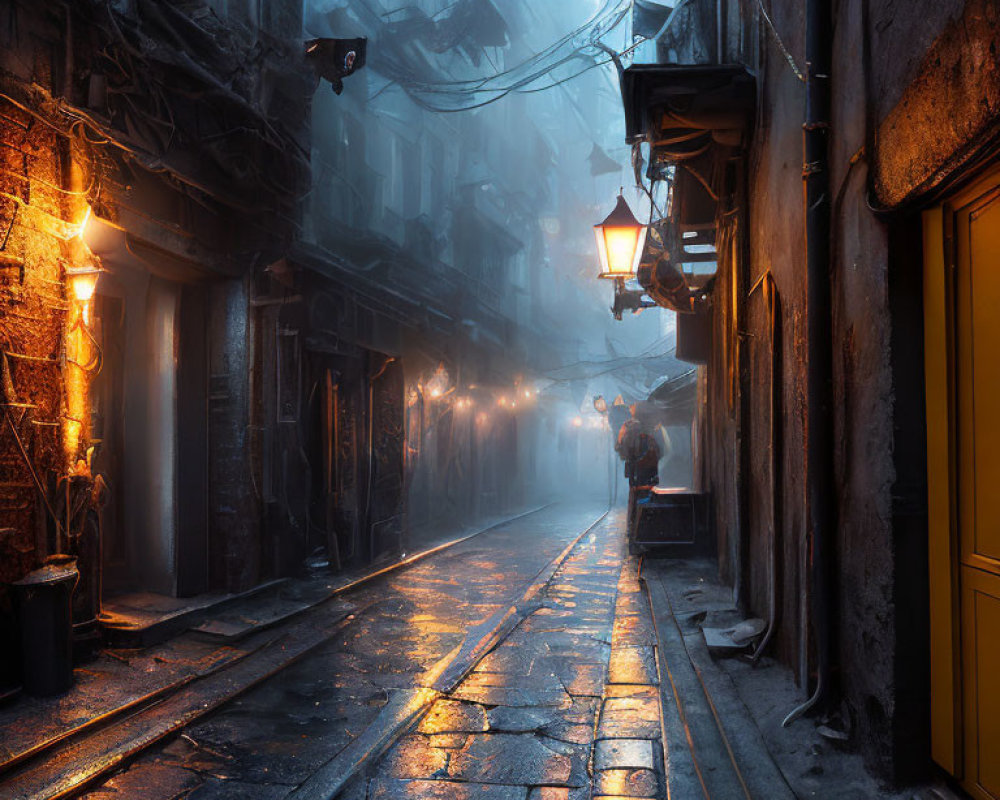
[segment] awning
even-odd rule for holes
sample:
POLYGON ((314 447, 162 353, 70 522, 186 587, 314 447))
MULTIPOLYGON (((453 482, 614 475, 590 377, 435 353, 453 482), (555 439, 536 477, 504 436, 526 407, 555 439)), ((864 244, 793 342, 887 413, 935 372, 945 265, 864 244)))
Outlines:
POLYGON ((669 147, 677 156, 677 160, 696 153, 709 142, 729 146, 740 146, 753 115, 756 99, 755 80, 745 67, 737 65, 699 65, 672 66, 639 64, 624 70, 621 77, 621 88, 626 120, 626 140, 630 143, 646 139, 654 147, 669 147))

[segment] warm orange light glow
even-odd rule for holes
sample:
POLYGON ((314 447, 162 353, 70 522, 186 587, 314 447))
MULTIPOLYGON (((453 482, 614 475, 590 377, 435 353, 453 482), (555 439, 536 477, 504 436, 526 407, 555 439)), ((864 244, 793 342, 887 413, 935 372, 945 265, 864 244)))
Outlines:
POLYGON ((89 204, 86 208, 84 216, 82 220, 78 225, 77 231, 78 231, 76 235, 86 239, 86 234, 88 226, 92 216, 92 210, 89 204))
POLYGON ((635 273, 634 265, 640 245, 640 241, 645 239, 645 229, 615 227, 596 230, 602 273, 609 276, 618 276, 627 277, 635 273))
POLYGON ((92 216, 91 208, 83 199, 83 166, 74 160, 70 166, 69 181, 75 197, 76 224, 63 222, 63 235, 59 236, 65 243, 62 249, 65 266, 64 277, 67 293, 71 300, 65 317, 64 350, 65 355, 64 386, 65 397, 62 430, 64 463, 67 474, 82 474, 81 470, 88 470, 92 448, 90 442, 90 384, 93 372, 99 361, 99 351, 89 331, 91 305, 102 269, 99 259, 91 252, 84 235, 92 216))
POLYGON ((504 396, 500 396, 497 401, 498 405, 501 407, 505 406, 507 402, 507 398, 504 396))
POLYGON ((583 426, 583 421, 582 417, 578 416, 572 419, 572 423, 573 427, 579 428, 583 426))
POLYGON ((476 418, 477 423, 481 425, 485 425, 488 421, 489 417, 486 413, 480 412, 476 418))
POLYGON ((67 274, 70 285, 74 295, 77 300, 83 302, 89 302, 92 298, 96 290, 97 282, 99 273, 95 270, 89 271, 72 272, 68 270, 67 274))
POLYGON ((442 362, 438 366, 433 375, 426 383, 426 388, 431 398, 436 399, 445 396, 450 390, 450 375, 442 362))
POLYGON ((619 279, 634 276, 645 244, 647 228, 636 220, 623 197, 619 195, 616 207, 602 223, 594 226, 594 230, 602 269, 598 277, 619 279))
POLYGON ((66 411, 63 427, 63 443, 67 470, 72 470, 80 458, 82 447, 89 442, 89 391, 90 375, 87 369, 93 359, 92 344, 85 327, 85 316, 88 306, 81 303, 72 304, 67 315, 66 348, 66 368, 64 376, 66 411))

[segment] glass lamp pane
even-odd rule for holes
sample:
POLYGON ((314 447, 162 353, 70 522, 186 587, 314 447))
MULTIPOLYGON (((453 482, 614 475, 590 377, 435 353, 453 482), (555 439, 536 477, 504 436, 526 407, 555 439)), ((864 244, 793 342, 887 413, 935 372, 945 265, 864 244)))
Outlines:
POLYGON ((99 273, 96 270, 91 272, 71 273, 68 277, 74 295, 78 301, 85 302, 89 301, 93 296, 95 292, 99 273))

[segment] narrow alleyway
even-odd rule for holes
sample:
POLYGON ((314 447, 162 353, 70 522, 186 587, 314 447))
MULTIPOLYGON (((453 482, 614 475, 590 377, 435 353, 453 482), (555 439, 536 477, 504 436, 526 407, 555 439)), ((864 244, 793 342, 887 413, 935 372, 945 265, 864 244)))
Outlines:
POLYGON ((1000 0, 0 0, 0 800, 803 800, 1000 800, 1000 365, 992 350, 1000 326, 1000 0))

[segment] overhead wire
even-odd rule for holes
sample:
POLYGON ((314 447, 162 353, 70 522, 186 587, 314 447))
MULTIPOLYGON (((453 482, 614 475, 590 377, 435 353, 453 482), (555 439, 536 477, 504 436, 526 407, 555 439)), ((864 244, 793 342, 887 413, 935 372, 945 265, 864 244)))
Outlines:
POLYGON ((594 51, 601 52, 600 40, 619 27, 631 10, 631 0, 607 0, 602 8, 583 25, 558 39, 539 52, 510 68, 473 79, 427 81, 420 78, 413 68, 384 52, 379 70, 390 82, 369 99, 373 99, 396 84, 418 105, 427 110, 444 113, 473 110, 493 103, 513 93, 535 93, 559 86, 589 71, 630 53, 643 42, 637 42, 624 51, 606 59, 595 58, 594 51), (571 75, 555 79, 544 87, 530 88, 532 84, 547 77, 553 78, 554 71, 577 60, 592 60, 590 64, 571 75), (480 99, 481 93, 489 96, 480 99))

